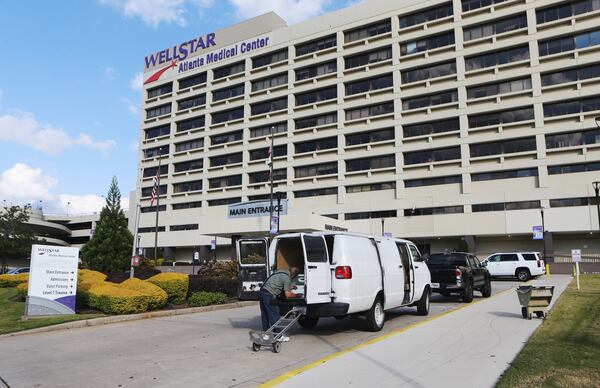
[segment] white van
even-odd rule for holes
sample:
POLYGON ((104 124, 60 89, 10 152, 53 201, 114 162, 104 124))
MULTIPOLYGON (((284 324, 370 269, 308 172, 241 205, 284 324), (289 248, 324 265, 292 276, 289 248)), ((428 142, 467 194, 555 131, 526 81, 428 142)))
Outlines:
MULTIPOLYGON (((314 232, 285 234, 275 237, 269 247, 267 256, 267 239, 242 239, 238 241, 237 251, 240 268, 251 268, 258 270, 256 257, 262 256, 258 247, 262 247, 268 266, 267 273, 271 273, 276 270, 298 267, 300 271, 298 289, 293 291, 302 294, 302 298, 280 302, 280 309, 295 305, 306 305, 307 313, 298 322, 304 327, 314 327, 320 317, 333 317, 342 318, 351 314, 366 314, 370 331, 378 331, 383 328, 386 310, 404 306, 416 306, 420 315, 428 315, 431 291, 429 271, 415 245, 410 241, 386 237, 362 235, 339 232, 314 232)), ((247 281, 246 286, 256 289, 263 284, 251 284, 247 281)))

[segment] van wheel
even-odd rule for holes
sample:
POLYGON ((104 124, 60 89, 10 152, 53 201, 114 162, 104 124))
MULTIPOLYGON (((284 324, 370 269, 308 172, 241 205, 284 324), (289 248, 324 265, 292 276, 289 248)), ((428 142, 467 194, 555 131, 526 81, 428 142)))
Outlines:
POLYGON ((484 285, 481 290, 482 296, 486 298, 490 297, 492 292, 491 284, 491 280, 488 278, 487 278, 484 285))
POLYGON ((314 328, 317 324, 319 320, 319 317, 315 316, 309 316, 303 315, 299 318, 298 322, 300 326, 307 329, 314 328))
POLYGON ((466 280, 464 286, 462 294, 462 300, 463 302, 468 303, 472 302, 473 298, 473 288, 472 283, 470 280, 466 280))
POLYGON ((371 308, 367 313, 367 317, 368 327, 370 331, 376 332, 382 330, 384 325, 385 317, 385 313, 382 301, 379 295, 375 300, 371 308))
POLYGON ((518 279, 519 280, 524 282, 525 281, 529 280, 531 277, 529 270, 525 268, 520 268, 516 270, 516 274, 515 274, 518 279))
POLYGON ((417 311, 418 315, 425 316, 429 314, 430 300, 431 290, 428 288, 426 288, 417 306, 417 311))

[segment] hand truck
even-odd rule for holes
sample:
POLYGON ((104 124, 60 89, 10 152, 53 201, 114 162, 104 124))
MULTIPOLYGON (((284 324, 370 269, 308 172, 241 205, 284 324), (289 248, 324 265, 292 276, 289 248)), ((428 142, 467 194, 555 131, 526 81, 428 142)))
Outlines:
POLYGON ((249 334, 253 351, 259 351, 262 346, 271 347, 274 353, 279 353, 281 349, 282 338, 285 334, 299 319, 302 315, 306 313, 306 306, 295 306, 285 314, 266 331, 250 330, 249 334))

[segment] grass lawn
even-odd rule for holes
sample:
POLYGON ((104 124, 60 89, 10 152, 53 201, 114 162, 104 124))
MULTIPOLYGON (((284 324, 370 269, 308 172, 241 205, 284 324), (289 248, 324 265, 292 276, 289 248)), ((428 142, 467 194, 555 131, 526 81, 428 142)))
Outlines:
POLYGON ((16 288, 0 288, 0 334, 4 334, 24 330, 68 322, 99 317, 104 315, 100 314, 82 314, 58 316, 57 317, 33 319, 26 321, 21 321, 21 317, 24 315, 25 303, 18 300, 16 288))
POLYGON ((507 387, 600 387, 600 275, 587 275, 580 277, 581 291, 576 290, 576 281, 574 280, 563 294, 545 321, 533 335, 507 371, 502 376, 497 387, 502 388, 507 387))

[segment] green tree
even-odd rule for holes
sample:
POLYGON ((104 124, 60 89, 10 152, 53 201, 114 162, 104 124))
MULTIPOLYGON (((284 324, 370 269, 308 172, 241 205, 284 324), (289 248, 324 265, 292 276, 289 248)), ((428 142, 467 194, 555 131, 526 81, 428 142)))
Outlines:
POLYGON ((32 229, 25 224, 29 221, 29 217, 30 205, 22 206, 14 206, 4 207, 0 213, 0 257, 1 273, 6 270, 8 259, 17 259, 29 257, 31 250, 31 245, 36 242, 32 229))
POLYGON ((130 267, 130 261, 133 239, 132 235, 128 228, 127 220, 120 206, 121 195, 118 186, 116 177, 113 177, 106 199, 106 204, 101 211, 100 218, 96 226, 94 234, 91 240, 82 247, 80 254, 83 262, 91 269, 106 273, 117 271, 124 271, 130 267))

